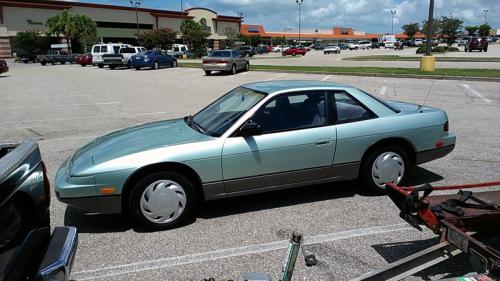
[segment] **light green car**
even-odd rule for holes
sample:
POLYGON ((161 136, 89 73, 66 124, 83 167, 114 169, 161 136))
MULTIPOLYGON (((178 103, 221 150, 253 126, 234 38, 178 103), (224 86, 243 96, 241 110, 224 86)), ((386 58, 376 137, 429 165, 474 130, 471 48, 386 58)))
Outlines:
POLYGON ((81 148, 61 165, 56 176, 56 195, 59 200, 80 209, 94 213, 128 213, 138 222, 151 228, 162 229, 176 226, 191 215, 194 207, 199 200, 211 200, 307 185, 360 178, 367 188, 383 194, 386 182, 401 183, 412 166, 445 156, 455 148, 455 136, 448 132, 448 119, 444 110, 412 104, 382 101, 354 87, 332 83, 313 81, 270 81, 247 84, 236 88, 220 98, 195 115, 179 119, 154 122, 120 130, 98 138, 81 148))

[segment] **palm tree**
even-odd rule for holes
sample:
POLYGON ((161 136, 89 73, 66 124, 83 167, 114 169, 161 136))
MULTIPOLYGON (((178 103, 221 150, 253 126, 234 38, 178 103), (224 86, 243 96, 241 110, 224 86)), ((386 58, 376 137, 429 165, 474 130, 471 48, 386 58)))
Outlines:
POLYGON ((72 14, 67 10, 65 10, 51 17, 46 20, 46 25, 48 29, 48 33, 52 35, 60 36, 62 34, 65 38, 68 45, 69 52, 71 52, 71 46, 70 37, 72 34, 72 27, 71 20, 72 14))

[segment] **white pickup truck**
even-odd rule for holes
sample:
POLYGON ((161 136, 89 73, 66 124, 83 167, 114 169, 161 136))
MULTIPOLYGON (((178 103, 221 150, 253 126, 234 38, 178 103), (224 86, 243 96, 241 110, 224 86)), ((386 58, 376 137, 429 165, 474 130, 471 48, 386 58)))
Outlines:
POLYGON ((146 48, 142 47, 121 47, 118 52, 118 54, 106 54, 102 56, 104 65, 109 65, 109 69, 114 69, 118 66, 126 66, 130 69, 129 59, 134 55, 141 52, 146 51, 146 48))

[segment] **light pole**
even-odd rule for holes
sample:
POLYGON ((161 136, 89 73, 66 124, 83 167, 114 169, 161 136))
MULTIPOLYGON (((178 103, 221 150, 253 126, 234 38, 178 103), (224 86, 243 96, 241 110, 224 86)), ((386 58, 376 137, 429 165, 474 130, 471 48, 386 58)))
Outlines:
POLYGON ((138 8, 141 4, 141 2, 137 1, 129 0, 131 1, 129 1, 131 5, 135 8, 136 18, 137 35, 138 38, 140 32, 139 28, 138 15, 138 8))
POLYGON ((484 24, 486 24, 486 22, 487 14, 489 10, 487 9, 483 9, 484 15, 484 24))
POLYGON ((394 34, 393 25, 394 27, 394 17, 397 12, 396 10, 391 10, 393 9, 390 10, 392 19, 391 22, 391 34, 394 34))
POLYGON ((299 33, 298 42, 300 46, 301 36, 301 5, 303 2, 303 0, 296 0, 297 5, 298 3, 299 11, 299 33))
POLYGON ((184 46, 185 45, 185 41, 184 34, 182 30, 184 19, 184 13, 183 4, 183 0, 180 0, 181 8, 181 25, 180 29, 182 38, 182 42, 184 46))

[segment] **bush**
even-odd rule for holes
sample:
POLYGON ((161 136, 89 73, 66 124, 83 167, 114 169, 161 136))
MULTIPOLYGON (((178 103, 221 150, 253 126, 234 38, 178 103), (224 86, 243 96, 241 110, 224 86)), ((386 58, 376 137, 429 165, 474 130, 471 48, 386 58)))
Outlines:
MULTIPOLYGON (((432 53, 438 53, 451 52, 455 52, 459 51, 459 49, 455 47, 439 46, 435 47, 434 46, 431 50, 432 53)), ((426 52, 426 46, 421 46, 423 47, 419 47, 416 51, 416 54, 425 54, 426 52)))

